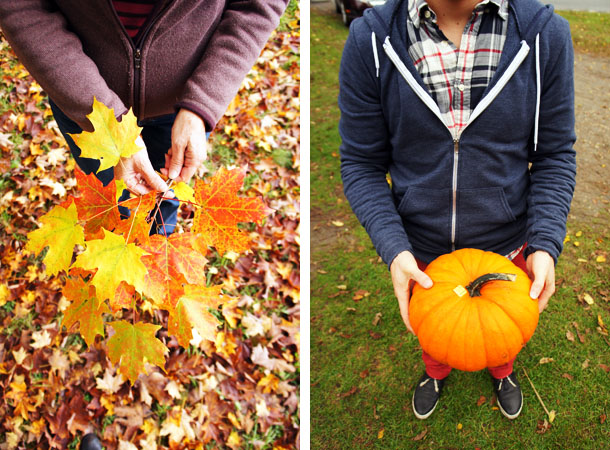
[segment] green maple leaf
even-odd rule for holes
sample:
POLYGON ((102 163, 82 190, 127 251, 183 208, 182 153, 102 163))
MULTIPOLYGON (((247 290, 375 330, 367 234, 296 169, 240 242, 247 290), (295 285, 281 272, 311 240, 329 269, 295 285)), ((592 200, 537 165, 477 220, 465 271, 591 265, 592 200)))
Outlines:
POLYGON ((81 150, 81 157, 97 159, 101 161, 98 172, 117 165, 121 157, 128 158, 142 149, 135 142, 143 129, 137 125, 137 120, 131 109, 122 117, 119 123, 115 117, 114 110, 109 108, 94 98, 93 111, 87 116, 94 128, 93 132, 84 131, 79 134, 69 134, 81 150))
POLYGON ((51 275, 56 275, 62 270, 66 270, 70 267, 74 246, 78 244, 84 245, 84 234, 83 227, 78 224, 77 210, 75 204, 71 203, 67 208, 58 205, 39 219, 44 224, 38 229, 28 233, 27 238, 26 250, 37 254, 48 245, 49 249, 43 260, 46 266, 46 272, 51 275))
POLYGON ((157 331, 162 326, 139 322, 132 324, 122 320, 107 323, 114 329, 115 333, 107 342, 108 352, 108 357, 115 365, 119 364, 118 370, 133 384, 141 373, 147 373, 145 363, 156 365, 165 371, 164 367, 165 363, 165 354, 170 351, 160 340, 155 337, 157 331))
POLYGON ((77 322, 79 323, 79 331, 90 348, 95 339, 95 336, 99 334, 104 336, 104 324, 102 314, 111 312, 105 303, 99 301, 95 294, 95 290, 94 286, 89 285, 79 277, 72 279, 68 279, 62 293, 67 299, 72 301, 71 305, 66 309, 60 327, 65 326, 69 330, 72 325, 77 322))
POLYGON ((98 299, 102 300, 109 299, 114 299, 117 288, 122 280, 134 286, 138 292, 142 292, 147 269, 140 259, 146 252, 132 243, 127 244, 123 237, 103 229, 104 235, 103 239, 88 241, 86 250, 78 256, 73 266, 89 270, 98 270, 90 281, 96 288, 98 299))

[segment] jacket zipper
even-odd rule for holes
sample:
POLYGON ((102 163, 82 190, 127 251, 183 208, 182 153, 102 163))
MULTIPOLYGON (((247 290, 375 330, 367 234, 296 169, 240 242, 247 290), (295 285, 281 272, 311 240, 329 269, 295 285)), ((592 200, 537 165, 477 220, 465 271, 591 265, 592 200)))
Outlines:
POLYGON ((471 114, 467 123, 455 136, 444 121, 438 106, 422 86, 418 83, 392 47, 388 35, 384 41, 383 48, 388 56, 405 80, 415 93, 434 114, 440 119, 452 136, 453 144, 452 194, 451 237, 451 250, 454 251, 456 247, 455 243, 456 239, 457 217, 457 200, 459 149, 459 139, 464 131, 489 105, 501 91, 511 78, 524 60, 529 52, 529 47, 524 39, 521 42, 521 47, 507 68, 498 81, 479 102, 471 114))
POLYGON ((167 1, 157 12, 155 16, 149 21, 146 27, 140 35, 137 45, 134 43, 133 39, 129 36, 118 15, 111 0, 108 0, 110 7, 113 12, 116 19, 124 33, 127 37, 133 51, 134 67, 134 94, 133 111, 135 116, 138 117, 140 112, 140 76, 142 56, 142 47, 149 32, 152 27, 166 10, 171 3, 171 0, 167 1))
POLYGON ((459 136, 453 139, 454 146, 453 157, 453 164, 452 187, 452 207, 451 230, 451 252, 455 251, 456 226, 457 218, 457 179, 458 171, 459 149, 459 136))

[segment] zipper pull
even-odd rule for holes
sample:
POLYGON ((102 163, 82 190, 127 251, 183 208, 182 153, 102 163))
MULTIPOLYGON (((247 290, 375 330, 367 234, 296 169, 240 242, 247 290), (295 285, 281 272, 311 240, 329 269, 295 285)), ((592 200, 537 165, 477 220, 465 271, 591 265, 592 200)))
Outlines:
POLYGON ((458 138, 454 138, 453 140, 454 146, 454 153, 458 153, 459 149, 459 140, 458 138))
POLYGON ((140 49, 137 49, 136 48, 134 58, 135 56, 135 67, 136 69, 140 69, 141 65, 141 53, 140 49))

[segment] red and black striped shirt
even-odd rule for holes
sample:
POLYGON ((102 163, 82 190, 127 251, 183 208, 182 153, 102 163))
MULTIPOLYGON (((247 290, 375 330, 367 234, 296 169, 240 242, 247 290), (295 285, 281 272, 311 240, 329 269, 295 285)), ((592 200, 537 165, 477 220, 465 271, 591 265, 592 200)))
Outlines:
POLYGON ((125 28, 129 36, 134 40, 147 21, 152 13, 156 5, 158 0, 120 0, 122 1, 113 0, 113 5, 121 22, 125 28))

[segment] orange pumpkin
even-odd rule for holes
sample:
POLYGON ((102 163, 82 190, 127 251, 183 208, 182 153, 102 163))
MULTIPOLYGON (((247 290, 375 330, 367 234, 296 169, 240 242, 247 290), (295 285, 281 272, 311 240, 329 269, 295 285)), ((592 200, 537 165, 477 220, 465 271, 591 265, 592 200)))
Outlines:
POLYGON ((428 290, 415 284, 409 306, 409 319, 423 350, 436 360, 459 370, 474 371, 502 365, 513 359, 533 334, 538 322, 538 303, 529 297, 531 282, 526 273, 506 258, 495 253, 472 249, 462 249, 439 257, 429 264, 425 271, 435 284, 428 290))

